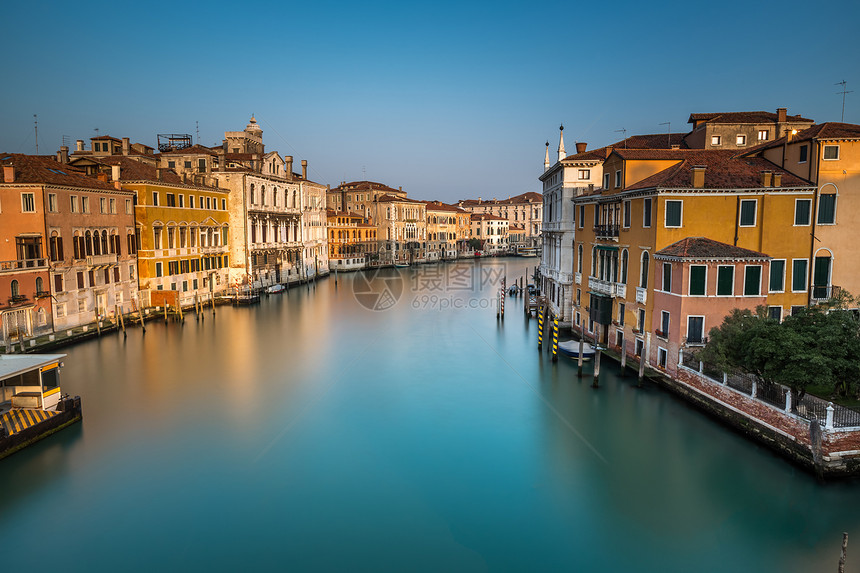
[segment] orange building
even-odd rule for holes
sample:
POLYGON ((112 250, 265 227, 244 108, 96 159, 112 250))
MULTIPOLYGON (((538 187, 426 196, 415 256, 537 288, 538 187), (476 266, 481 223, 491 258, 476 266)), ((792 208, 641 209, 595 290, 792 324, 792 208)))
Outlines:
POLYGON ((329 264, 331 270, 357 270, 365 267, 370 260, 375 260, 377 245, 377 226, 366 223, 363 216, 355 213, 347 213, 328 209, 327 214, 329 264))

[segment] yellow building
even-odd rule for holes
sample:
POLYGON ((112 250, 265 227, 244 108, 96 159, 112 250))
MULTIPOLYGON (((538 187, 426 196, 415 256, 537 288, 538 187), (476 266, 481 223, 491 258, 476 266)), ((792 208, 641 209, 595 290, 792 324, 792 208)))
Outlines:
POLYGON ((458 214, 468 216, 467 212, 455 206, 436 201, 425 201, 426 207, 427 229, 427 243, 426 258, 428 262, 456 259, 457 255, 458 240, 462 237, 458 236, 458 214))
POLYGON ((791 131, 770 144, 751 150, 753 155, 764 157, 795 175, 811 181, 816 187, 814 195, 802 200, 804 236, 802 240, 804 251, 800 259, 807 259, 807 284, 811 286, 806 303, 812 304, 828 298, 840 290, 846 290, 853 295, 860 295, 860 257, 856 248, 856 230, 860 225, 860 125, 828 122, 813 126, 800 132, 791 131))
POLYGON ((356 270, 364 268, 372 260, 376 259, 377 239, 377 230, 375 226, 364 222, 364 216, 354 213, 347 213, 328 209, 327 214, 328 246, 329 252, 328 260, 331 270, 356 270))
POLYGON ((762 157, 737 157, 737 150, 613 150, 602 167, 608 187, 574 198, 575 236, 573 301, 575 329, 581 326, 604 343, 624 349, 631 355, 649 351, 649 361, 664 360, 678 361, 678 355, 668 355, 666 348, 683 348, 690 317, 672 315, 666 309, 654 307, 654 293, 658 291, 676 297, 739 298, 759 303, 764 294, 772 316, 779 319, 795 306, 806 305, 808 293, 806 278, 810 227, 806 202, 814 197, 815 185, 786 171, 762 157), (655 264, 654 254, 687 238, 703 237, 722 244, 708 264, 724 261, 725 273, 718 285, 716 278, 702 275, 667 281, 662 273, 670 268, 672 260, 663 253, 660 265, 655 264), (744 249, 768 256, 769 267, 745 257, 731 259, 732 248, 744 249))

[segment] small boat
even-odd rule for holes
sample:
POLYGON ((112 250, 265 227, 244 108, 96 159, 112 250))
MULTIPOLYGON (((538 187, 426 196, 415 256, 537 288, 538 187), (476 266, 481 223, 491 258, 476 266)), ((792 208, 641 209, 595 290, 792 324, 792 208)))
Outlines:
MULTIPOLYGON (((579 359, 579 346, 580 342, 577 340, 566 340, 568 341, 558 342, 558 348, 559 352, 574 359, 579 359)), ((583 341, 583 360, 590 360, 595 355, 595 351, 589 343, 583 341)))
POLYGON ((520 290, 519 286, 515 285, 511 285, 508 290, 510 296, 514 296, 518 294, 520 290))
POLYGON ((409 264, 403 263, 395 263, 394 266, 396 268, 408 268, 409 266, 409 264))
POLYGON ((265 291, 269 294, 275 294, 283 292, 286 288, 281 284, 270 285, 265 291))

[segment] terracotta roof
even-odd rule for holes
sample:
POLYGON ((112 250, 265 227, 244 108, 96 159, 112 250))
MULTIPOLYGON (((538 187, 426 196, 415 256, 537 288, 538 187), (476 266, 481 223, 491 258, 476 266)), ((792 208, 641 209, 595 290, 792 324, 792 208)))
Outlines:
POLYGON ((465 211, 457 206, 444 203, 437 201, 420 201, 427 205, 427 210, 438 211, 454 212, 465 213, 465 211))
POLYGON ((660 160, 683 159, 700 150, 678 149, 634 149, 614 148, 612 154, 618 155, 624 159, 637 160, 660 160))
POLYGON ((487 213, 480 214, 471 214, 471 220, 476 221, 483 221, 492 220, 507 221, 507 218, 500 217, 487 213))
POLYGON ((607 154, 607 146, 576 154, 565 157, 563 161, 601 161, 605 159, 607 154))
POLYGON ((181 149, 174 149, 162 152, 161 155, 186 155, 198 154, 214 156, 218 154, 209 148, 198 144, 197 144, 181 149))
POLYGON ((165 168, 162 169, 162 180, 158 182, 157 167, 123 156, 111 155, 113 156, 95 157, 87 158, 88 160, 111 166, 116 165, 120 165, 120 181, 149 181, 168 184, 183 184, 181 177, 172 170, 165 168))
POLYGON ((665 133, 661 134, 656 134, 634 135, 611 145, 612 149, 671 149, 672 144, 679 145, 682 149, 688 147, 685 141, 686 133, 665 133))
POLYGON ((377 197, 376 201, 381 203, 394 202, 404 202, 416 204, 424 204, 424 202, 422 201, 411 199, 405 197, 395 196, 387 194, 377 197))
POLYGON ((255 160, 259 159, 259 154, 245 153, 226 153, 224 158, 228 161, 232 160, 235 161, 251 160, 255 160))
MULTIPOLYGON (((703 113, 694 113, 690 115, 687 123, 694 123, 698 121, 705 121, 709 123, 734 124, 751 124, 776 123, 778 118, 776 113, 761 111, 751 111, 747 112, 725 112, 703 113)), ((786 116, 786 122, 805 122, 814 123, 812 119, 803 118, 799 115, 786 116)))
MULTIPOLYGON (((832 139, 856 139, 860 138, 860 125, 835 122, 825 122, 821 124, 817 124, 799 132, 792 137, 792 143, 817 139, 827 140, 832 139)), ((745 151, 743 155, 750 155, 763 150, 782 146, 785 142, 786 137, 783 136, 774 140, 763 143, 745 151)))
POLYGON ((527 203, 529 202, 542 203, 542 194, 535 192, 527 192, 507 199, 478 200, 472 199, 460 200, 460 205, 470 207, 488 205, 509 205, 527 203))
POLYGON ((628 187, 625 191, 638 189, 659 188, 693 189, 691 171, 694 166, 705 166, 704 189, 751 189, 764 188, 761 179, 761 171, 769 171, 782 175, 781 187, 812 187, 813 183, 789 173, 763 158, 738 156, 736 150, 689 150, 679 163, 628 187))
POLYGON ((98 140, 107 140, 114 141, 120 143, 121 143, 121 140, 117 138, 108 135, 104 135, 102 136, 98 136, 90 138, 91 141, 98 140))
POLYGON ((656 252, 655 257, 668 257, 688 259, 771 259, 767 254, 756 251, 738 247, 703 237, 687 237, 656 252))
POLYGON ((402 190, 393 188, 381 183, 369 181, 355 181, 353 182, 343 183, 337 187, 331 189, 331 191, 363 191, 368 190, 403 193, 402 190))
POLYGON ((0 153, 0 163, 4 166, 13 165, 15 173, 15 183, 40 185, 44 184, 62 186, 96 189, 106 189, 115 190, 113 184, 90 177, 71 165, 59 163, 54 159, 38 156, 8 153, 0 153))
POLYGON ((331 217, 346 216, 357 218, 364 219, 364 216, 353 212, 336 211, 332 209, 326 209, 327 217, 331 217))

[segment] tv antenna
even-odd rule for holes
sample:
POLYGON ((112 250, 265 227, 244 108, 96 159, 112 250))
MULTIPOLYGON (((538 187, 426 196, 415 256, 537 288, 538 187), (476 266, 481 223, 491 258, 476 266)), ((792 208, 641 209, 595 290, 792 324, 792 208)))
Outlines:
POLYGON ((35 150, 37 156, 39 152, 38 149, 38 127, 37 114, 33 114, 34 120, 35 142, 35 150))
POLYGON ((658 125, 667 125, 667 148, 671 148, 671 122, 666 121, 668 122, 663 122, 658 125))
POLYGON ((627 144, 626 139, 627 139, 626 135, 626 131, 628 131, 624 128, 620 128, 622 129, 615 130, 615 132, 621 132, 623 135, 624 147, 626 150, 627 144))
POLYGON ((853 93, 853 91, 846 91, 847 83, 845 80, 843 80, 833 85, 841 85, 843 89, 841 92, 835 92, 842 95, 842 109, 841 122, 845 123, 844 122, 845 95, 849 93, 853 93))
POLYGON ((199 121, 195 121, 196 131, 196 141, 199 145, 199 121))

